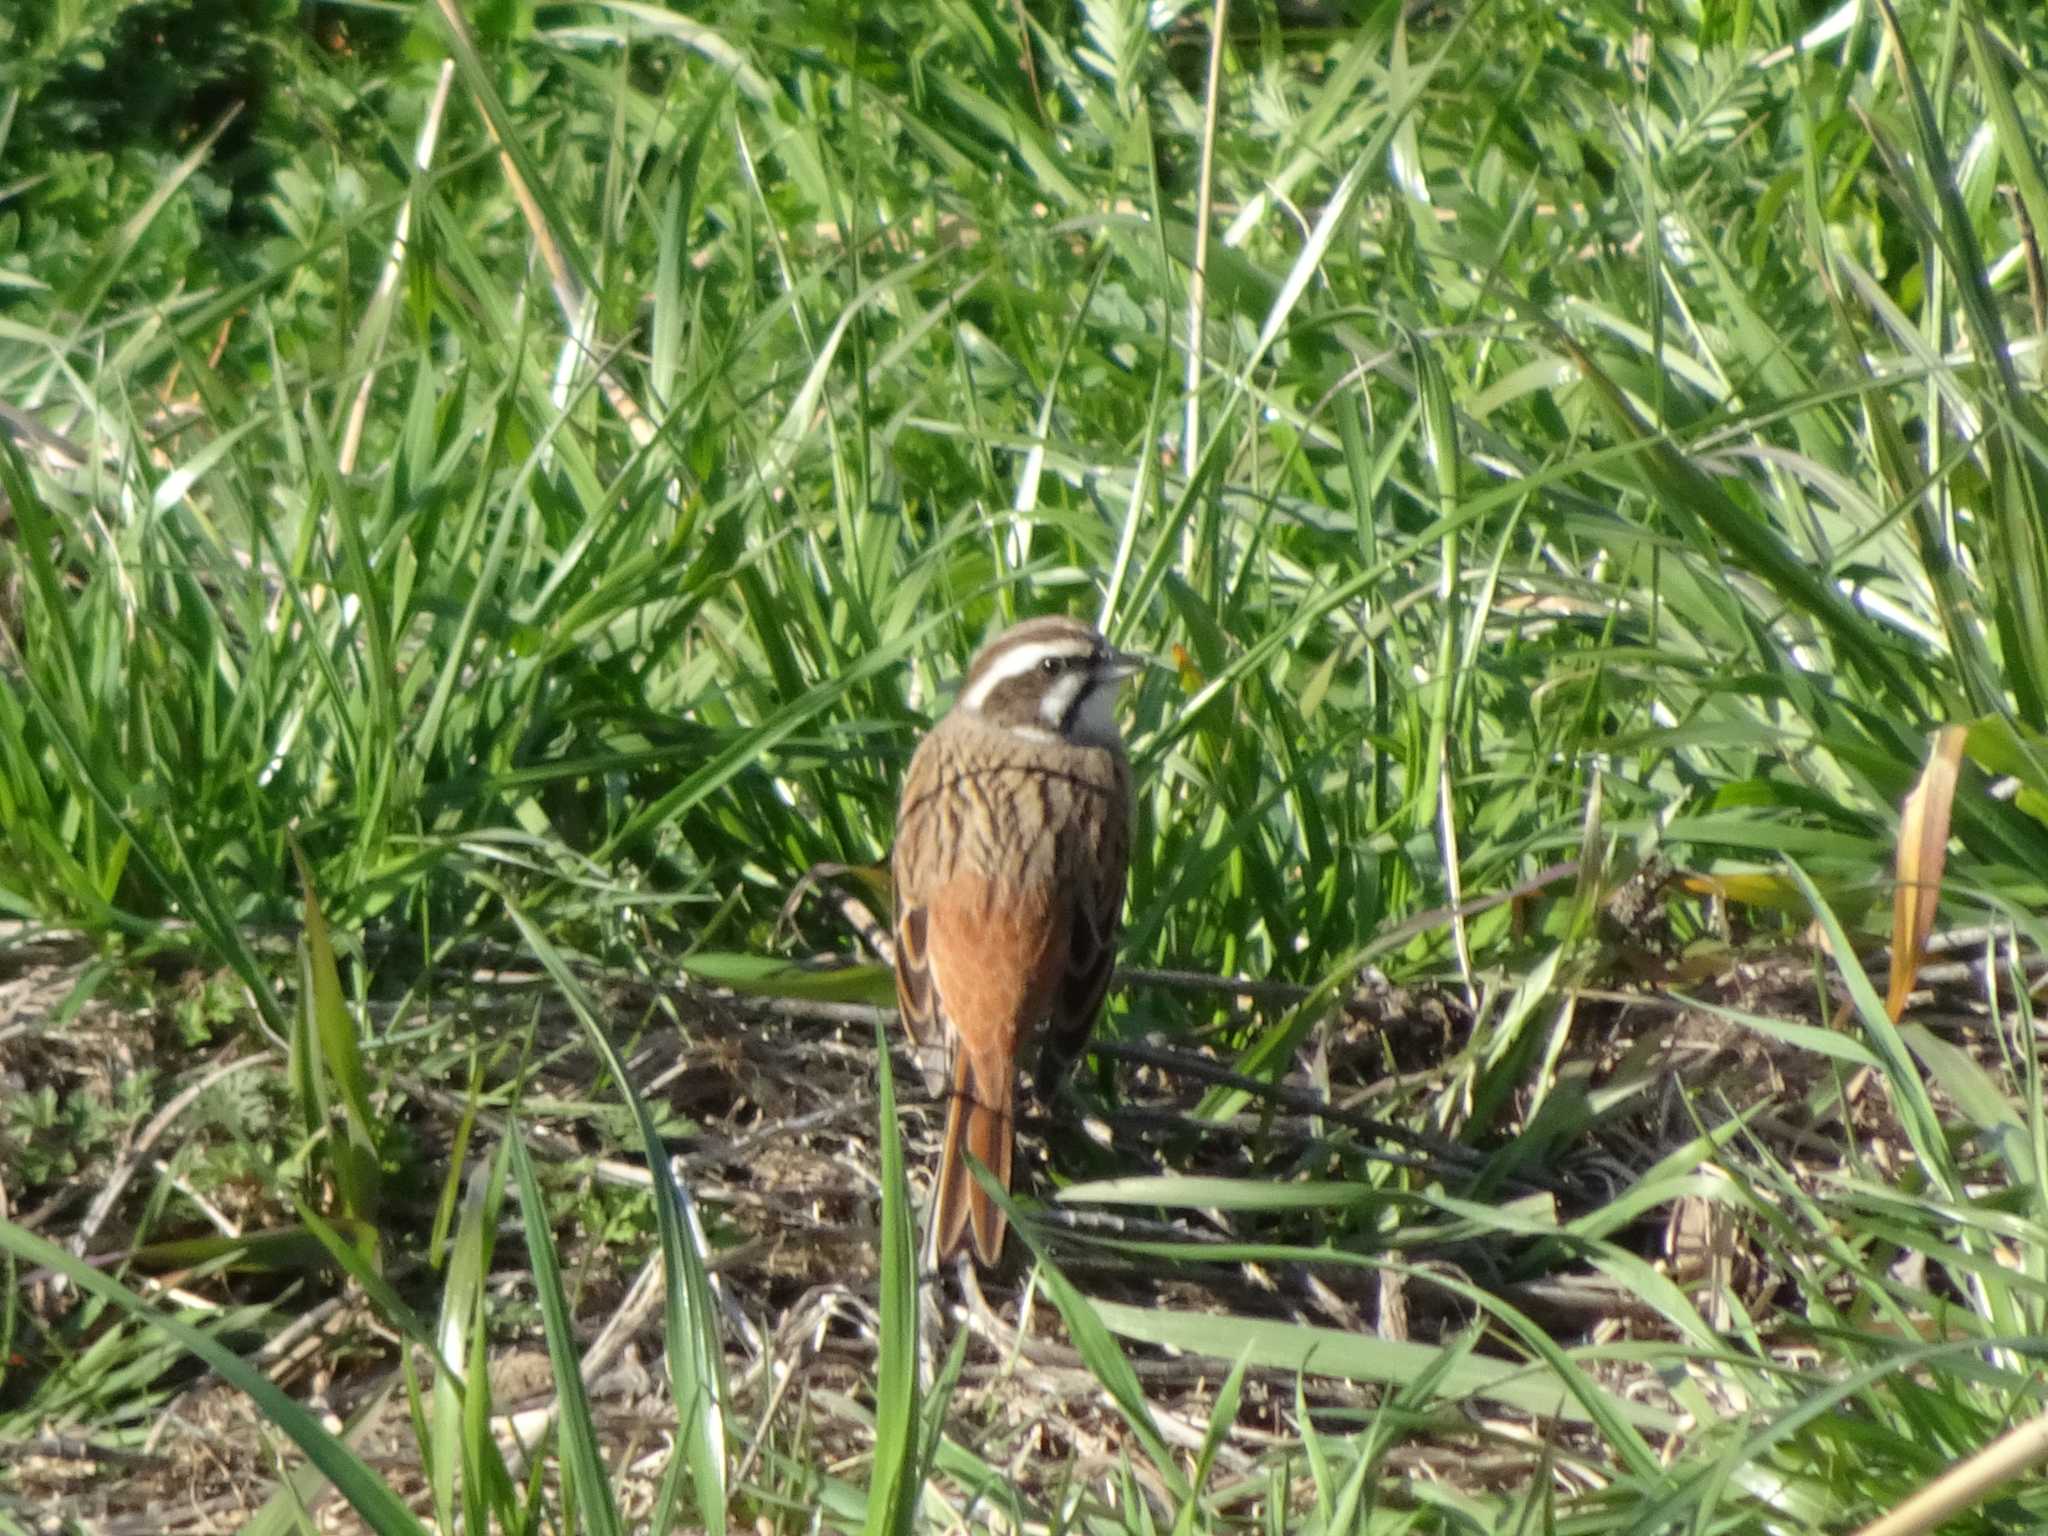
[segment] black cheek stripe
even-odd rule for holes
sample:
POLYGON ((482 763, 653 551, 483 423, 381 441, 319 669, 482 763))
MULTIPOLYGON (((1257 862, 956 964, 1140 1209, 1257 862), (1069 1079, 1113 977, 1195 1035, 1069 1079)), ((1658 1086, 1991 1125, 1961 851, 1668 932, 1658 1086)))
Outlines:
POLYGON ((1070 738, 1082 709, 1094 691, 1097 685, 1091 683, 1078 690, 1072 703, 1060 719, 1057 732, 1064 738, 1070 738))

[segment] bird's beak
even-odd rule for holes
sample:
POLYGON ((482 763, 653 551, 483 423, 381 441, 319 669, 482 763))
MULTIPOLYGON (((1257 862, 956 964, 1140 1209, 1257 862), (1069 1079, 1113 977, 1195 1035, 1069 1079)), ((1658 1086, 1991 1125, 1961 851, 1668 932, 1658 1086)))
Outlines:
POLYGON ((1108 681, 1119 682, 1138 674, 1147 667, 1159 665, 1155 658, 1138 654, 1112 651, 1102 664, 1101 675, 1108 681))

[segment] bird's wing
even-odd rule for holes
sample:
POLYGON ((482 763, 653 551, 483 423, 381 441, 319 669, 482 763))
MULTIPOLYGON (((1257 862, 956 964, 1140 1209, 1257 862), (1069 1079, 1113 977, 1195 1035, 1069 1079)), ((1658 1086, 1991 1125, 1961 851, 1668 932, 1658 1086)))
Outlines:
POLYGON ((1066 881, 1066 962, 1047 1021, 1037 1079, 1039 1096, 1047 1098, 1086 1045, 1102 1006, 1112 975, 1124 901, 1129 847, 1129 827, 1122 808, 1128 797, 1121 794, 1106 798, 1095 807, 1106 819, 1101 826, 1087 831, 1097 851, 1085 877, 1066 881))
POLYGON ((953 1033, 975 1052, 1002 1050, 1013 1058, 1019 1036, 1047 1015, 1066 976, 1071 933, 1058 892, 1044 885, 1018 885, 991 879, 957 866, 948 880, 928 895, 924 928, 927 971, 938 1014, 953 1033))

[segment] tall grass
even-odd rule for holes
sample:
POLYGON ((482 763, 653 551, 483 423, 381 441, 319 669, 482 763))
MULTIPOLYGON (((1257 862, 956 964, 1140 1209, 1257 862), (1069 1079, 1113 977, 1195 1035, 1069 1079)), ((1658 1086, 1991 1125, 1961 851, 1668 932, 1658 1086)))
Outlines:
MULTIPOLYGON (((304 912, 295 846, 329 921, 376 963, 490 939, 542 959, 568 988, 576 962, 664 977, 688 950, 768 952, 789 886, 811 864, 878 858, 909 746, 978 638, 1019 614, 1070 610, 1178 664, 1138 690, 1134 741, 1141 795, 1125 961, 1317 987, 1318 1005, 1274 1021, 1134 991, 1108 1029, 1198 1039, 1275 1078, 1369 961, 1397 980, 1447 983, 1479 1007, 1473 1040, 1404 1111, 1525 1171, 1594 1117, 1520 1124, 1559 1088, 1578 981, 1606 974, 1595 868, 1668 864, 1754 897, 1742 924, 1791 937, 1819 910, 1844 913, 1836 959, 1874 942, 1897 814, 1937 725, 1972 726, 1948 881, 1950 919, 2007 923, 2038 950, 2048 901, 2048 433, 2041 418, 2043 18, 2027 6, 1726 4, 1265 7, 1127 4, 704 8, 688 16, 634 3, 318 14, 260 29, 229 178, 206 135, 124 148, 154 169, 103 228, 78 235, 52 105, 87 46, 151 11, 110 1, 17 37, 0 126, 30 162, 0 204, 0 398, 55 432, 1 446, 0 910, 132 954, 169 950, 233 972, 271 1033, 288 1027, 270 937, 304 912), (1485 900, 1582 859, 1579 900, 1485 900)), ((1371 1424, 1299 1421, 1318 1527, 1764 1530, 1872 1511, 2030 1406, 2040 1295, 2039 1084, 2023 1016, 2002 1069, 1930 1046, 1858 1056, 1918 1115, 1912 1179, 1872 1167, 1818 1186, 1739 1121, 1701 1131, 1592 1212, 1490 1211, 1464 1183, 1341 1160, 1390 1205, 1318 1204, 1342 1265, 1447 1227, 1510 1241, 1528 1273, 1588 1267, 1646 1300, 1655 1340, 1567 1344, 1482 1284, 1452 1285, 1475 1330, 1450 1344, 1333 1354, 1265 1319, 1109 1311, 1055 1287, 1077 1339, 1132 1338, 1393 1387, 1371 1424), (1798 1356, 1758 1317, 1715 1325, 1627 1239, 1640 1215, 1689 1193, 1723 1206, 1775 1257, 1798 1356), (1453 1491, 1387 1470, 1397 1428, 1467 1394, 1560 1418, 1547 1472, 1453 1491), (1602 1374, 1655 1360, 1672 1402, 1648 1414, 1602 1374)), ((691 1269, 673 1375, 720 1403, 701 1273, 691 1269)), ((922 1441, 896 1353, 889 1412, 896 1472, 961 1466, 922 1441)), ((1187 1473, 1160 1449, 1157 1476, 1205 1528, 1237 1517, 1187 1473)), ((1674 943, 1717 938, 1716 915, 1677 893, 1661 909, 1674 943)), ((690 1443, 692 1489, 721 1487, 724 1419, 690 1443)), ((1165 1184, 1140 1192, 1152 1209, 1221 1204, 1165 1184)), ((1093 1354, 1119 1408, 1143 1423, 1110 1352, 1093 1354)), ((844 945, 819 908, 803 947, 844 945)))

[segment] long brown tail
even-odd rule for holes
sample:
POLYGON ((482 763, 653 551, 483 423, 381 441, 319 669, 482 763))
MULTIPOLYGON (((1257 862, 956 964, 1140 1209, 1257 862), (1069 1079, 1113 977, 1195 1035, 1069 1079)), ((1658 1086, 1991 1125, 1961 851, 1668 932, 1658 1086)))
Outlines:
POLYGON ((931 1259, 935 1266, 944 1264, 963 1248, 971 1230, 975 1258, 982 1267, 994 1266, 1000 1255, 1006 1228, 1005 1216, 969 1170, 963 1155, 970 1152, 981 1161, 1006 1191, 1010 1188, 1013 1139, 1014 1062, 998 1052, 977 1057, 956 1045, 951 1092, 943 1146, 939 1156, 931 1222, 931 1259))

